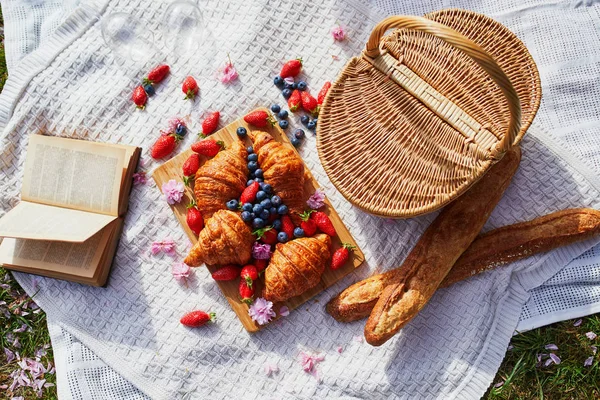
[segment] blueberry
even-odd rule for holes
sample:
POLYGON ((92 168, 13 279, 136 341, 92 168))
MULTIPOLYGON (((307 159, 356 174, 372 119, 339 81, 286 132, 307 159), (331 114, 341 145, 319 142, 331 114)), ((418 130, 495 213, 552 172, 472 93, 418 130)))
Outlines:
POLYGON ((258 215, 262 212, 264 208, 259 204, 254 204, 253 208, 253 212, 257 215, 258 215))
POLYGON ((236 132, 238 136, 238 137, 242 138, 246 137, 247 133, 247 132, 246 128, 242 127, 238 127, 236 132))
POLYGON ((243 211, 240 216, 243 221, 248 222, 249 222, 253 220, 252 215, 251 213, 247 211, 243 211))
POLYGON ((292 86, 292 89, 298 89, 298 85, 295 81, 292 86))
POLYGON ((254 179, 256 182, 260 182, 259 183, 264 181, 264 179, 262 178, 256 178, 254 179))
POLYGON ((298 238, 306 236, 305 235, 305 233, 303 229, 299 227, 296 227, 294 230, 294 237, 298 238))
POLYGON ((283 119, 287 119, 288 117, 288 111, 286 110, 280 110, 278 114, 278 118, 283 119))
POLYGON ((254 179, 250 179, 249 181, 248 179, 246 186, 249 186, 255 182, 255 181, 254 179))
POLYGON ((265 222, 263 219, 259 218, 254 218, 252 222, 252 227, 256 229, 259 229, 264 227, 265 226, 265 222))
POLYGON ((255 161, 249 161, 247 165, 248 169, 251 171, 256 171, 254 170, 258 169, 258 163, 255 161))
POLYGON ((291 90, 286 88, 282 92, 282 94, 285 99, 289 99, 289 96, 290 98, 292 92, 291 90))
POLYGON ((284 120, 280 120, 282 121, 279 121, 279 125, 281 129, 287 129, 289 125, 288 121, 284 120))
POLYGON ((269 210, 269 213, 272 215, 277 215, 277 208, 275 206, 271 206, 269 210))
POLYGON ((282 88, 285 82, 280 76, 275 76, 273 80, 273 82, 276 86, 282 88))
POLYGON ((280 219, 277 219, 273 221, 272 225, 273 229, 277 230, 278 232, 281 229, 282 225, 282 223, 280 219))
POLYGON ((250 172, 249 174, 249 178, 253 180, 256 178, 255 172, 250 172))
POLYGON ((256 200, 259 201, 265 200, 268 196, 267 193, 261 190, 257 192, 256 196, 256 200))
POLYGON ((278 104, 273 104, 271 107, 271 111, 274 113, 278 113, 280 112, 281 108, 278 104))
POLYGON ((178 124, 176 128, 175 133, 180 136, 185 136, 187 132, 187 130, 185 126, 181 124, 178 124))
POLYGON ((249 154, 247 159, 249 160, 247 161, 258 161, 258 157, 257 154, 253 153, 254 154, 249 154))
POLYGON ((290 93, 293 88, 293 84, 291 84, 287 82, 286 83, 284 79, 284 89, 289 89, 290 91, 290 93))
POLYGON ((247 149, 247 153, 250 154, 254 153, 253 147, 252 146, 248 146, 247 149))
POLYGON ((316 128, 316 122, 313 120, 312 120, 307 123, 307 128, 312 131, 314 131, 316 128))
POLYGON ((294 137, 299 139, 303 139, 305 136, 305 132, 301 129, 296 129, 294 132, 294 137))
POLYGON ((265 184, 261 184, 261 190, 265 191, 267 194, 271 194, 272 192, 272 186, 270 184, 264 183, 265 184))
POLYGON ((233 199, 226 203, 226 207, 230 210, 235 211, 233 210, 237 210, 239 204, 237 200, 233 199))
POLYGON ((284 232, 279 232, 277 236, 277 240, 281 243, 284 243, 288 241, 288 235, 284 232))
POLYGON ((287 214, 288 212, 289 211, 287 206, 286 205, 282 205, 278 207, 278 214, 283 215, 287 214))
POLYGON ((299 147, 301 145, 302 141, 296 137, 293 137, 291 140, 292 145, 295 147, 299 147))
POLYGON ((254 173, 255 176, 259 178, 263 178, 264 173, 262 169, 258 168, 260 169, 257 169, 254 173))
POLYGON ((269 218, 270 214, 268 210, 264 209, 260 214, 259 217, 264 220, 267 220, 269 218))
POLYGON ((253 211, 251 214, 250 212, 251 220, 254 220, 255 217, 256 219, 256 215, 253 211))
POLYGON ((149 84, 144 85, 143 88, 146 93, 149 97, 153 96, 155 94, 155 90, 153 86, 154 85, 147 83, 149 84))
POLYGON ((280 206, 282 203, 281 198, 279 196, 275 195, 271 197, 271 203, 275 206, 280 206))
POLYGON ((297 86, 299 91, 305 91, 307 89, 307 85, 306 82, 302 81, 299 81, 297 86))
POLYGON ((244 211, 252 212, 253 210, 253 205, 250 203, 244 203, 241 209, 244 211))
POLYGON ((263 200, 259 203, 266 209, 270 209, 270 208, 272 205, 271 200, 268 198, 267 198, 263 200))
POLYGON ((301 123, 306 126, 309 123, 310 119, 308 115, 302 115, 300 119, 301 123))

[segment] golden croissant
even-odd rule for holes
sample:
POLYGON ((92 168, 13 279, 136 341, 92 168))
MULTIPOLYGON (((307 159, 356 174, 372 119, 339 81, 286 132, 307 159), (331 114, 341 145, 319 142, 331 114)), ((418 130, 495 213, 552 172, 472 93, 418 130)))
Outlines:
POLYGON ((250 261, 253 243, 255 239, 250 229, 240 217, 238 213, 227 210, 219 210, 214 213, 211 218, 206 221, 204 229, 200 232, 198 241, 192 248, 189 254, 184 261, 189 266, 196 267, 204 263, 212 265, 217 264, 238 264, 242 265, 250 261))
POLYGON ((228 148, 221 151, 213 158, 205 162, 200 168, 195 175, 195 182, 194 189, 197 206, 202 215, 205 220, 211 217, 216 211, 226 209, 225 203, 232 199, 238 199, 245 188, 248 174, 247 164, 246 160, 247 152, 241 141, 236 141, 228 148))
POLYGON ((329 264, 331 239, 328 235, 320 234, 313 237, 295 239, 283 244, 277 244, 276 249, 265 272, 265 285, 263 293, 264 298, 273 302, 284 301, 290 298, 301 294, 317 285, 325 268, 329 264))
POLYGON ((304 211, 304 163, 295 150, 279 142, 275 141, 273 137, 267 133, 262 131, 251 131, 249 135, 253 143, 254 152, 257 154, 260 167, 263 171, 264 177, 264 181, 272 186, 274 193, 280 197, 282 201, 289 209, 290 215, 294 220, 294 222, 299 223, 299 214, 304 211))

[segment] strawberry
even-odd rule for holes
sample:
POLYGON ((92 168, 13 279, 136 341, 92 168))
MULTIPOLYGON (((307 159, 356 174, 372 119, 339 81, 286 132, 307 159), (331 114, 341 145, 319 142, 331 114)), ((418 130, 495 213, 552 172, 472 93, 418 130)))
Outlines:
POLYGON ((248 264, 242 268, 240 275, 240 277, 246 281, 247 286, 248 286, 251 290, 253 286, 253 282, 258 279, 258 272, 255 266, 250 264, 248 264))
POLYGON ((258 110, 244 116, 244 121, 249 124, 261 128, 267 127, 267 123, 268 123, 274 126, 275 122, 272 118, 267 112, 262 110, 258 110))
POLYGON ((167 135, 161 135, 154 144, 151 150, 151 156, 155 159, 160 159, 165 157, 171 154, 175 147, 177 143, 181 138, 179 135, 173 134, 167 135))
POLYGON ((170 71, 170 67, 168 65, 164 64, 156 67, 149 72, 147 78, 143 79, 144 84, 156 84, 162 81, 170 71))
POLYGON ((253 288, 249 287, 245 279, 242 277, 240 281, 238 289, 241 299, 242 302, 249 304, 253 301, 253 296, 254 298, 255 291, 253 288))
POLYGON ((202 215, 196 206, 195 201, 193 201, 187 206, 187 210, 186 221, 188 226, 197 236, 204 227, 204 223, 202 215))
POLYGON ((331 221, 328 216, 324 213, 319 211, 315 211, 311 216, 311 218, 316 224, 319 230, 324 233, 330 236, 335 236, 336 232, 334 227, 331 221))
POLYGON ((320 106, 323 102, 325 98, 325 97, 329 90, 331 86, 331 82, 327 81, 326 81, 323 86, 322 88, 319 92, 317 98, 318 103, 320 106))
POLYGON ((341 267, 348 261, 349 257, 349 251, 354 249, 356 247, 347 243, 343 243, 341 248, 335 251, 332 257, 331 266, 330 266, 333 271, 341 267))
POLYGON ((224 143, 221 141, 207 140, 203 140, 193 144, 191 147, 192 151, 205 156, 210 157, 214 157, 220 150, 224 148, 224 143))
POLYGON ((200 166, 200 156, 196 153, 192 153, 184 163, 182 167, 183 173, 183 180, 186 185, 190 184, 191 179, 195 174, 198 170, 200 166))
POLYGON ((271 244, 276 244, 278 240, 277 239, 277 233, 271 226, 263 228, 257 230, 253 232, 262 243, 271 244))
POLYGON ((300 214, 302 221, 300 226, 304 231, 306 237, 310 237, 314 235, 315 234, 317 230, 317 226, 315 222, 310 217, 313 211, 311 210, 300 214))
POLYGON ((182 90, 185 95, 184 100, 190 99, 194 99, 197 94, 199 90, 199 88, 196 81, 192 76, 187 76, 183 82, 182 86, 182 90))
POLYGON ((262 274, 267 267, 268 265, 268 260, 262 259, 258 259, 260 260, 254 260, 254 264, 256 268, 259 275, 262 274))
POLYGON ((147 95, 146 92, 143 87, 143 86, 140 85, 135 88, 133 93, 132 96, 132 101, 136 104, 136 108, 144 110, 147 99, 147 95))
POLYGON ((300 72, 302 67, 302 60, 303 59, 299 58, 297 59, 291 60, 285 63, 282 68, 279 76, 282 78, 293 77, 297 76, 300 72))
POLYGON ((207 313, 203 311, 193 311, 184 315, 180 320, 180 323, 188 327, 192 327, 193 328, 202 326, 209 322, 214 322, 216 318, 216 313, 207 313))
POLYGON ((212 279, 219 281, 230 281, 236 279, 240 274, 240 268, 235 265, 226 265, 216 271, 212 273, 212 279))
POLYGON ((256 195, 260 189, 260 187, 259 183, 255 181, 244 189, 240 197, 240 204, 251 203, 253 203, 256 198, 256 195))
POLYGON ((314 115, 318 114, 319 108, 317 100, 307 91, 302 91, 301 94, 302 108, 306 111, 314 115))
POLYGON ((289 109, 293 112, 297 111, 300 107, 302 102, 301 98, 301 93, 299 90, 295 89, 292 93, 288 100, 288 105, 289 109))
POLYGON ((281 218, 282 226, 281 231, 285 232, 291 240, 294 236, 293 234, 295 227, 289 215, 283 215, 281 218))
POLYGON ((213 133, 216 129, 218 125, 220 116, 220 112, 216 111, 216 112, 211 113, 208 117, 203 120, 202 125, 202 131, 200 135, 203 137, 207 136, 213 133))

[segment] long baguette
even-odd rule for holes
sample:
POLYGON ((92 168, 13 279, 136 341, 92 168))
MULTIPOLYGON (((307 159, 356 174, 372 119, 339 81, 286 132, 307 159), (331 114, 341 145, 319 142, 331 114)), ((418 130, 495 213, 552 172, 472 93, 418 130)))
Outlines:
MULTIPOLYGON (((478 236, 475 240, 460 257, 440 285, 441 289, 480 273, 514 261, 593 237, 600 234, 600 212, 593 209, 583 208, 558 211, 532 220, 495 229, 478 236)), ((385 287, 396 280, 400 280, 407 271, 401 267, 369 277, 350 286, 329 301, 326 307, 328 313, 339 322, 348 322, 354 321, 367 317, 370 313, 385 287)))
POLYGON ((499 162, 492 167, 485 177, 475 184, 458 199, 446 206, 421 237, 402 266, 406 273, 384 289, 368 319, 364 330, 366 342, 377 347, 384 343, 400 330, 407 322, 411 320, 430 299, 461 254, 467 249, 480 231, 510 182, 520 162, 520 150, 516 148, 507 153, 499 162))

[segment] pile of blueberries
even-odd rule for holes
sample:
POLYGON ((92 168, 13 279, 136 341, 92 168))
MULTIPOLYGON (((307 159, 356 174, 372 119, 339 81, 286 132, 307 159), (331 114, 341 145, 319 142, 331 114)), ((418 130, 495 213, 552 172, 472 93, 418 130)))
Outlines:
MULTIPOLYGON (((289 125, 287 120, 289 115, 287 110, 282 110, 278 104, 273 104, 271 107, 271 111, 280 119, 279 126, 283 129, 287 129, 289 125)), ((301 146, 302 142, 305 137, 305 131, 299 128, 294 131, 291 139, 291 143, 296 147, 301 146)))
MULTIPOLYGON (((285 82, 285 80, 279 76, 274 77, 274 83, 278 88, 282 89, 282 93, 283 97, 287 100, 291 95, 293 90, 297 89, 300 91, 304 91, 308 88, 307 83, 303 81, 295 82, 292 84, 285 82)), ((301 118, 301 123, 305 126, 310 130, 314 132, 316 128, 318 120, 317 117, 311 120, 308 115, 304 114, 301 118)))

